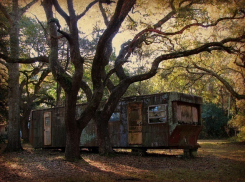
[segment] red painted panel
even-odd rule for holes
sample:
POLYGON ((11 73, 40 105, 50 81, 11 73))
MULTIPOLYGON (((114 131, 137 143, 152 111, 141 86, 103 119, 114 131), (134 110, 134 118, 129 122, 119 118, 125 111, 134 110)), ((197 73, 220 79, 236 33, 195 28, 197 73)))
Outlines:
POLYGON ((196 147, 198 146, 197 141, 199 133, 201 132, 202 126, 188 125, 177 125, 173 132, 172 133, 169 139, 169 146, 189 147, 196 147))

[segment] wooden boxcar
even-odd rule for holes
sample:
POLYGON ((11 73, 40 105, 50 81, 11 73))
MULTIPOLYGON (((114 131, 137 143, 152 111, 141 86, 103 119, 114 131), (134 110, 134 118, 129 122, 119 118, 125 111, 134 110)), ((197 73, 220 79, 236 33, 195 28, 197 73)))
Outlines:
MULTIPOLYGON (((189 95, 181 93, 170 92, 155 94, 122 98, 116 108, 109 121, 109 132, 112 145, 115 148, 127 148, 150 149, 168 148, 185 149, 198 149, 197 139, 202 128, 201 123, 201 110, 202 98, 197 96, 189 95)), ((65 147, 65 138, 64 107, 46 109, 32 111, 30 127, 30 141, 34 148, 55 147, 65 147)), ((92 120, 83 131, 81 137, 80 146, 86 148, 91 148, 98 147, 95 122, 92 120)), ((81 113, 86 104, 77 106, 77 116, 81 113)))

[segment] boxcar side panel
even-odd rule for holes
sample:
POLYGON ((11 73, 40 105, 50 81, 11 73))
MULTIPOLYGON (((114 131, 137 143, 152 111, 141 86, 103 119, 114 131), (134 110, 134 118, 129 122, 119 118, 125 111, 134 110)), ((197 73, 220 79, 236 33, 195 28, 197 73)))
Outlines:
POLYGON ((87 126, 83 129, 80 139, 80 146, 87 147, 97 147, 98 145, 97 136, 96 125, 94 120, 93 120, 89 122, 87 126))
MULTIPOLYGON (((161 123, 149 123, 149 107, 159 106, 165 106, 165 104, 167 104, 168 99, 168 95, 166 94, 160 94, 156 95, 150 95, 144 98, 143 113, 143 147, 148 147, 148 148, 152 147, 154 148, 167 146, 168 144, 168 129, 169 125, 168 123, 168 119, 165 121, 161 123)), ((168 113, 168 107, 167 105, 167 109, 166 113, 168 113)), ((166 114, 167 116, 165 117, 168 117, 168 114, 166 114)))
POLYGON ((193 97, 187 96, 185 95, 186 98, 173 101, 173 108, 175 121, 177 124, 176 126, 170 134, 169 141, 169 146, 173 146, 179 148, 183 148, 187 147, 198 148, 197 139, 202 127, 200 124, 200 101, 197 99, 193 97), (184 99, 187 102, 183 102, 184 99))
MULTIPOLYGON (((91 120, 88 124, 83 130, 80 139, 80 146, 85 147, 98 147, 97 132, 97 128, 94 120, 91 120)), ((76 117, 77 119, 85 108, 87 106, 84 104, 80 105, 78 105, 76 109, 76 117)))
POLYGON ((39 148, 43 147, 43 112, 41 111, 33 111, 32 114, 32 118, 31 133, 34 133, 31 136, 31 140, 29 141, 31 141, 34 148, 39 148))
POLYGON ((143 147, 150 147, 148 148, 155 147, 160 147, 167 146, 168 144, 168 125, 167 123, 165 124, 160 124, 148 125, 147 128, 148 128, 147 132, 145 132, 143 133, 144 137, 143 143, 143 147))
MULTIPOLYGON (((196 125, 200 125, 200 115, 201 115, 200 106, 202 99, 199 97, 171 92, 169 93, 155 94, 149 95, 129 97, 121 99, 114 112, 116 113, 120 113, 120 119, 113 120, 109 121, 109 133, 111 141, 113 147, 133 147, 158 148, 178 145, 181 142, 189 141, 191 143, 196 144, 196 139, 200 131, 200 126, 196 130, 196 126, 190 127, 181 126, 181 121, 189 125, 196 125), (134 120, 140 124, 142 129, 141 132, 141 145, 140 143, 129 145, 129 139, 130 135, 128 121, 129 121, 128 109, 129 103, 141 103, 140 120, 134 120), (155 116, 154 111, 149 112, 149 106, 153 106, 156 105, 156 109, 158 113, 164 111, 161 109, 157 109, 163 107, 157 105, 164 105, 165 109, 165 114, 155 116), (180 134, 184 136, 176 140, 176 136, 180 134), (159 119, 161 115, 162 122, 158 120, 155 122, 155 117, 159 119), (180 103, 189 103, 186 105, 180 106, 180 103), (150 123, 148 119, 151 114, 150 123), (193 134, 189 135, 190 130, 193 134)), ((49 147, 65 147, 66 139, 65 124, 64 120, 65 116, 65 108, 63 107, 34 111, 32 113, 32 119, 30 131, 30 140, 34 148, 44 147, 44 131, 43 116, 44 112, 52 112, 52 145, 49 147)), ((91 120, 82 133, 80 140, 80 146, 87 147, 98 147, 97 132, 95 121, 91 120)), ((78 105, 76 113, 78 117, 86 105, 78 105)), ((154 107, 150 108, 154 110, 154 107)))
POLYGON ((52 138, 52 147, 65 147, 66 143, 66 138, 65 121, 64 122, 65 114, 65 108, 63 107, 58 107, 60 108, 56 108, 52 109, 52 133, 53 131, 52 138))
MULTIPOLYGON (((117 125, 116 127, 118 131, 116 136, 112 143, 114 147, 128 147, 128 121, 127 123, 128 118, 128 114, 127 112, 128 110, 127 105, 128 107, 128 102, 122 101, 123 102, 119 102, 119 106, 116 108, 115 112, 119 112, 120 114, 120 118, 119 122, 116 123, 108 121, 110 122, 108 123, 112 123, 113 125, 117 125), (115 140, 118 139, 118 141, 115 140)), ((110 131, 112 131, 111 129, 110 131)))
POLYGON ((128 144, 131 145, 142 145, 143 141, 142 140, 142 106, 142 102, 129 102, 127 108, 128 106, 128 112, 127 110, 128 116, 128 144))
POLYGON ((120 121, 109 121, 108 125, 110 134, 109 133, 110 139, 110 140, 113 146, 115 147, 119 147, 120 145, 120 121))

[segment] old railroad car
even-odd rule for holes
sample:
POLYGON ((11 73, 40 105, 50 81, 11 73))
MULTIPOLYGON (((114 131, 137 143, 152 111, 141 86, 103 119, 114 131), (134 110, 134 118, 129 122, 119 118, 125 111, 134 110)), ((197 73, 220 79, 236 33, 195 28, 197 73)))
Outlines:
MULTIPOLYGON (((202 128, 201 123, 201 110, 202 98, 197 96, 189 95, 181 93, 170 92, 156 94, 139 96, 134 96, 122 98, 116 108, 109 121, 109 128, 111 143, 114 148, 125 148, 140 149, 144 150, 149 149, 161 149, 176 148, 174 149, 196 150, 198 146, 197 142, 198 136, 202 128)), ((65 138, 64 107, 46 109, 32 111, 30 127, 30 141, 34 148, 65 147, 65 138)), ((83 131, 81 136, 80 145, 82 147, 92 149, 98 147, 95 122, 92 120, 83 131)), ((79 115, 87 104, 77 105, 77 114, 79 115)))

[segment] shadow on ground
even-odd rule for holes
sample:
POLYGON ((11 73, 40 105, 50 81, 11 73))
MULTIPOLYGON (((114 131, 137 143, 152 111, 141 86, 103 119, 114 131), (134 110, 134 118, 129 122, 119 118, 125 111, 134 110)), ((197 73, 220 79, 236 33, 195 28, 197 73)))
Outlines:
POLYGON ((22 152, 8 153, 1 153, 0 160, 0 181, 49 181, 110 181, 155 181, 153 182, 167 181, 245 181, 244 175, 245 171, 244 167, 245 163, 245 146, 240 144, 220 143, 214 143, 210 142, 201 144, 203 148, 199 149, 198 158, 186 159, 181 157, 182 151, 176 153, 172 150, 171 155, 165 153, 161 150, 157 151, 151 151, 147 156, 133 155, 127 152, 118 152, 114 155, 109 157, 83 151, 81 153, 83 160, 72 162, 67 162, 64 157, 64 152, 57 150, 51 150, 33 149, 29 144, 25 144, 22 148, 26 149, 22 152))

